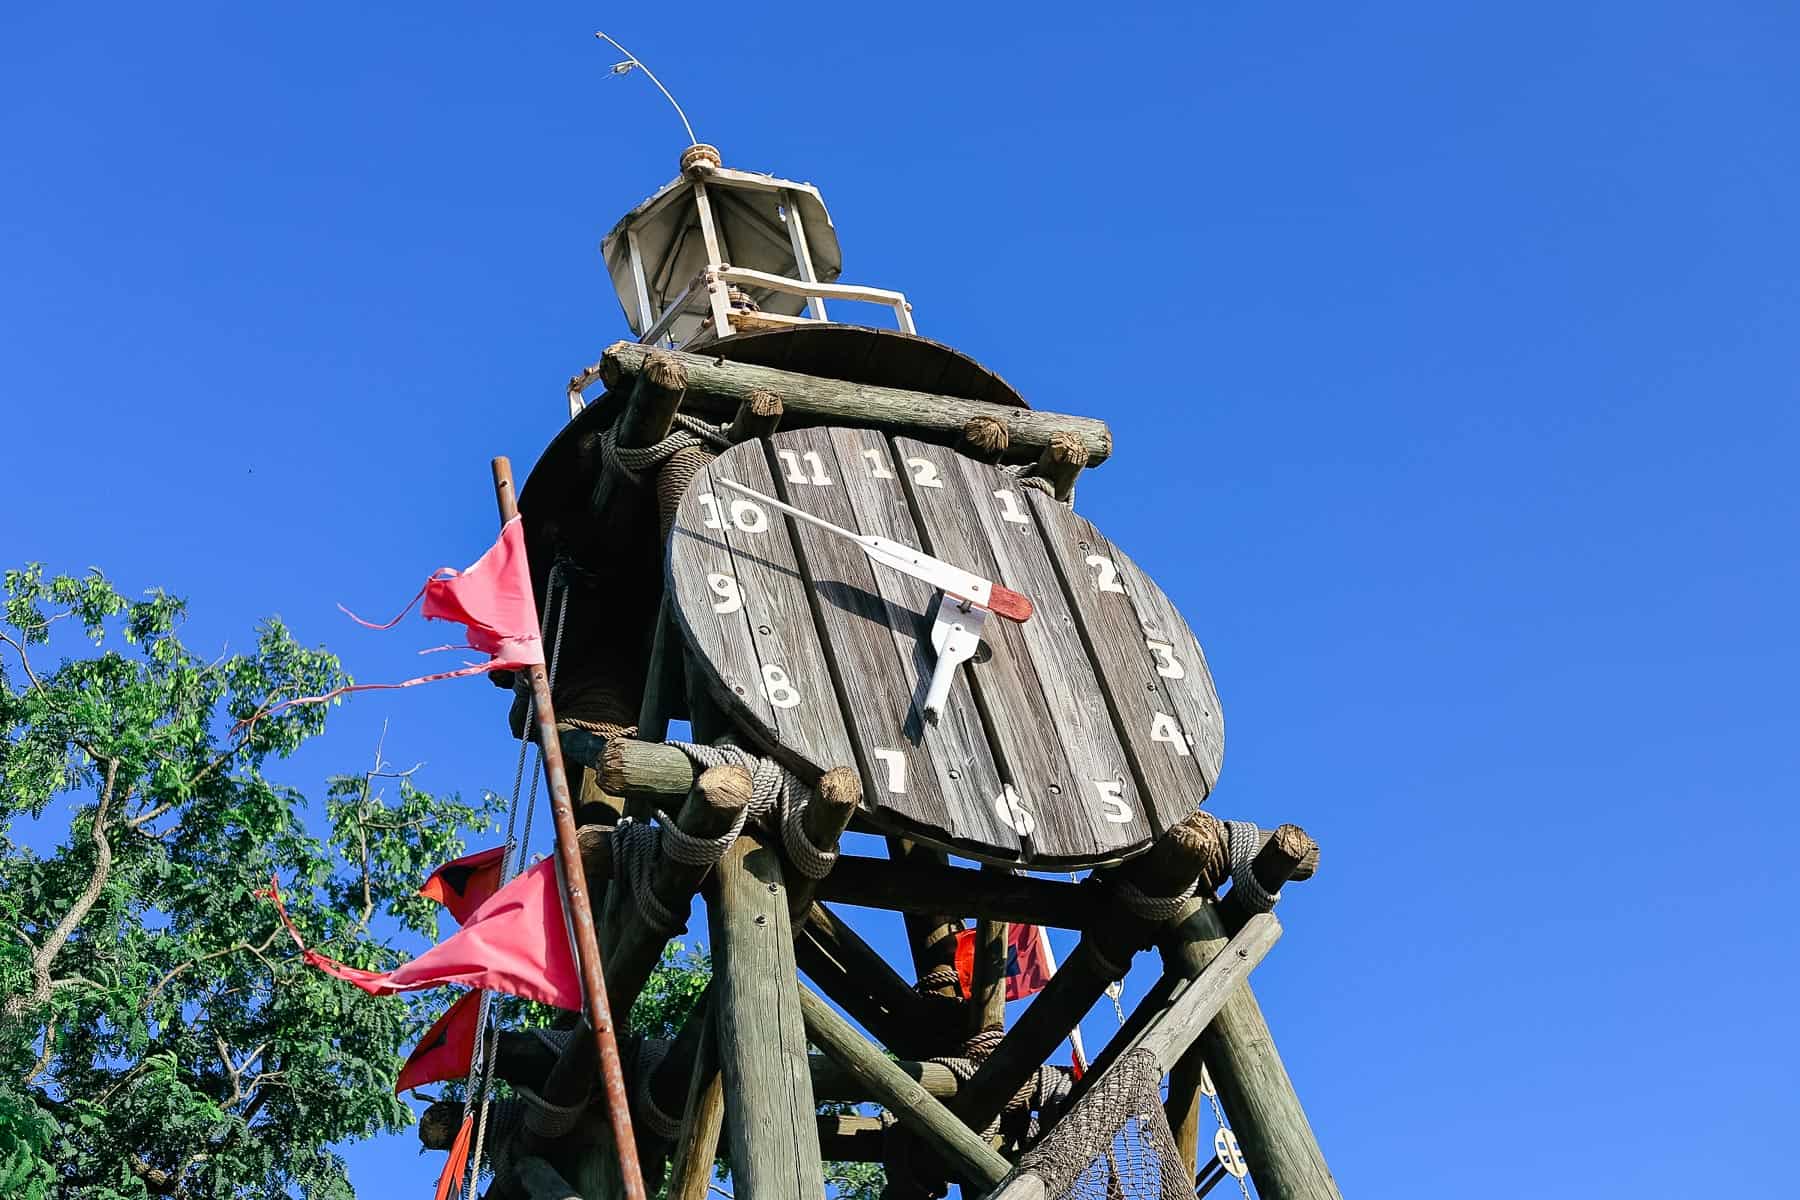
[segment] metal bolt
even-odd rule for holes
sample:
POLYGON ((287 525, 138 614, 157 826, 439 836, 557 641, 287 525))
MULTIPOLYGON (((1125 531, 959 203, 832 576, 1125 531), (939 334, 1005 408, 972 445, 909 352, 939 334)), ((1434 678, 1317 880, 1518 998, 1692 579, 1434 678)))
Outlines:
POLYGON ((946 773, 951 780, 956 780, 960 778, 959 772, 955 769, 951 769, 946 773))
POLYGON ((763 625, 759 625, 758 629, 759 633, 765 636, 771 634, 771 627, 765 624, 763 625))
POLYGON ((765 926, 768 921, 767 914, 758 914, 755 918, 755 924, 759 926, 765 926))
POLYGON ((1061 786, 1058 784, 1053 783, 1048 785, 1048 790, 1051 795, 1060 795, 1062 791, 1061 786))
POLYGON ((778 893, 779 889, 779 885, 773 882, 768 884, 768 891, 772 894, 778 893))

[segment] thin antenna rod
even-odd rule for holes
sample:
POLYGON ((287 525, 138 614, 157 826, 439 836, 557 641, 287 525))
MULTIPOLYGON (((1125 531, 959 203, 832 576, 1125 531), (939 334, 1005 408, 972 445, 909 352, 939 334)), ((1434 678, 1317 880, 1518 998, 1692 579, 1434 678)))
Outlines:
POLYGON ((613 46, 626 57, 628 67, 634 66, 642 71, 662 93, 680 117, 692 145, 699 144, 691 124, 676 99, 647 66, 615 39, 601 31, 596 31, 595 37, 602 39, 613 46))

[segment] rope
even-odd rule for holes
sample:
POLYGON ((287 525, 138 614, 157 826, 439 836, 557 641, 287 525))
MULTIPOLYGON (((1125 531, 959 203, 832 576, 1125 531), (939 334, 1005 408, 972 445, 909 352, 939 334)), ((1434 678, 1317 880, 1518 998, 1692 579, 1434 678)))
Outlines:
POLYGON ((603 460, 618 470, 630 484, 643 486, 642 472, 658 468, 680 450, 711 445, 724 449, 731 446, 723 427, 710 425, 678 412, 674 418, 671 430, 665 437, 648 447, 625 447, 618 444, 617 422, 601 432, 599 443, 603 460))
POLYGON ((836 863, 836 850, 821 850, 806 836, 803 821, 810 789, 772 758, 761 758, 731 744, 712 746, 670 741, 702 770, 732 764, 746 768, 752 776, 752 796, 730 829, 715 837, 700 837, 683 830, 666 811, 656 811, 654 822, 627 816, 616 822, 611 837, 614 878, 622 877, 639 915, 656 931, 672 936, 686 928, 686 913, 673 911, 655 894, 653 883, 656 862, 663 856, 682 864, 703 868, 716 865, 751 820, 779 831, 788 862, 801 874, 813 880, 824 878, 836 863))
POLYGON ((637 1102, 634 1121, 643 1125, 659 1137, 671 1141, 680 1136, 683 1118, 669 1115, 657 1105, 650 1085, 652 1077, 669 1052, 670 1043, 646 1039, 641 1042, 634 1065, 635 1082, 634 1097, 637 1102))
POLYGON ((960 993, 960 976, 955 967, 945 964, 941 964, 931 968, 919 978, 913 989, 923 994, 938 994, 947 988, 960 993))
POLYGON ((562 1136, 573 1130, 588 1102, 587 1097, 575 1105, 565 1106, 552 1104, 532 1089, 516 1083, 513 1090, 525 1106, 524 1124, 527 1129, 545 1138, 554 1138, 562 1136))
POLYGON ((1015 483, 1022 487, 1034 489, 1055 498, 1055 487, 1047 480, 1030 473, 1035 470, 1035 464, 1003 465, 1000 469, 1013 476, 1015 483))
POLYGON ((1242 890, 1241 902, 1252 914, 1270 911, 1279 898, 1280 892, 1269 893, 1256 878, 1250 867, 1260 847, 1259 830, 1253 822, 1226 821, 1234 896, 1242 890))
POLYGON ((1153 896, 1144 892, 1129 880, 1121 879, 1115 883, 1115 893, 1130 914, 1146 921, 1159 924, 1173 920, 1181 911, 1183 907, 1196 893, 1199 880, 1191 881, 1184 890, 1173 896, 1153 896))

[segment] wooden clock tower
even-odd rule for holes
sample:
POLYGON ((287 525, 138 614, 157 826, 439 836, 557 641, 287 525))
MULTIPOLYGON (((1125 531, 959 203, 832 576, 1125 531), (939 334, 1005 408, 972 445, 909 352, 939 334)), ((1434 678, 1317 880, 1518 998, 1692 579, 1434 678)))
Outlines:
MULTIPOLYGON (((1271 1200, 1337 1200, 1338 1192, 1246 978, 1281 932, 1271 908, 1283 885, 1313 873, 1318 849, 1300 829, 1222 821, 1203 808, 1219 779, 1225 742, 1221 704, 1196 631, 1128 553, 1070 507, 1077 480, 1115 454, 1103 420, 1038 409, 975 359, 920 334, 901 291, 842 282, 843 254, 822 197, 814 186, 726 167, 712 146, 690 146, 676 178, 617 222, 602 251, 631 333, 568 383, 569 420, 532 470, 519 498, 545 631, 560 746, 579 782, 580 845, 646 1191, 700 1200, 721 1157, 738 1200, 820 1200, 827 1162, 884 1162, 887 1197, 996 1196, 1192 1197, 1222 1185, 1271 1200), (625 1015, 699 893, 715 964, 707 997, 672 1042, 634 1035, 625 1015), (1094 1060, 1071 1068, 1056 1051, 1146 949, 1159 952, 1161 975, 1094 1060), (1076 930, 1077 947, 1007 1025, 1007 957, 1014 925, 1076 930), (888 962, 855 929, 857 909, 903 914, 911 961, 888 962), (959 972, 957 948, 973 939, 973 971, 959 972), (845 320, 874 306, 880 327, 845 320)), ((487 1123, 490 1197, 625 1196, 587 1038, 503 1032, 496 1066, 513 1093, 487 1123)), ((441 1145, 447 1111, 421 1124, 427 1145, 441 1145)), ((519 688, 514 732, 525 730, 528 693, 519 688)))

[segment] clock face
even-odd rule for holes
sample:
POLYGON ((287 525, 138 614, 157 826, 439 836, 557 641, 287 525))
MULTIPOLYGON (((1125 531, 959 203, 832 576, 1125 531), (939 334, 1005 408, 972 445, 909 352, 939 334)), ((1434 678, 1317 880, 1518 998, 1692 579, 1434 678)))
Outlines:
MULTIPOLYGON (((1092 525, 1055 500, 951 449, 867 430, 812 428, 738 444, 697 475, 682 499, 669 542, 668 580, 675 619, 713 692, 742 733, 808 779, 839 764, 859 769, 870 820, 892 832, 984 861, 1039 868, 1091 867, 1134 855, 1205 800, 1217 778, 1223 751, 1223 719, 1201 648, 1164 593, 1092 525), (902 543, 1028 598, 1035 611, 1021 623, 988 614, 976 658, 953 669, 937 722, 921 716, 938 657, 932 643, 940 596, 932 585, 870 557, 858 542, 788 515, 719 481, 731 480, 852 532, 902 543)), ((955 599, 943 601, 946 620, 959 616, 955 599)))

